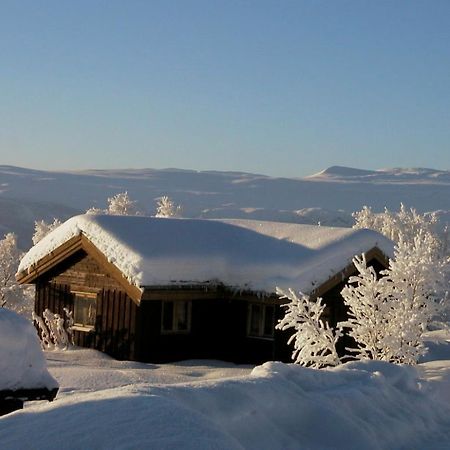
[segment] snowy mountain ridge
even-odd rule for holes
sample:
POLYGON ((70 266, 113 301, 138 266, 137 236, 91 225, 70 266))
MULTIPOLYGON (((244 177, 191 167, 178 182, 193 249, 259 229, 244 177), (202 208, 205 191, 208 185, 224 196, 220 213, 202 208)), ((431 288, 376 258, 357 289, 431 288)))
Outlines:
POLYGON ((446 170, 440 170, 425 168, 390 168, 375 170, 356 169, 347 167, 337 166, 332 166, 316 174, 310 176, 305 178, 310 180, 331 181, 354 181, 378 183, 437 183, 450 184, 450 171, 446 170))
POLYGON ((105 208, 108 197, 127 190, 131 198, 138 201, 139 208, 146 214, 154 214, 156 198, 167 195, 183 207, 183 216, 195 218, 228 218, 262 220, 335 226, 351 226, 353 222, 351 213, 367 205, 372 207, 374 211, 382 211, 384 207, 397 211, 401 202, 422 212, 441 210, 441 216, 448 218, 450 209, 450 171, 429 169, 385 169, 374 171, 333 166, 315 175, 304 178, 285 178, 241 172, 201 171, 182 169, 132 169, 65 171, 47 171, 2 165, 0 169, 0 235, 13 230, 19 235, 19 243, 23 249, 30 247, 34 221, 43 219, 50 222, 54 216, 63 220, 94 207, 105 208))

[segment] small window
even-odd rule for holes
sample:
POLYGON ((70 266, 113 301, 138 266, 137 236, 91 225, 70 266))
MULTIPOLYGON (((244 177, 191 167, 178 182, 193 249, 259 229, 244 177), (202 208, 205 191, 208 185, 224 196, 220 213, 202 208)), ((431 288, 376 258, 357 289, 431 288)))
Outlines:
POLYGON ((191 302, 183 301, 178 301, 174 302, 168 301, 162 301, 162 332, 169 333, 181 333, 190 331, 191 313, 191 302))
POLYGON ((274 338, 275 314, 275 305, 250 304, 248 311, 248 335, 253 337, 270 338, 274 338))
POLYGON ((96 316, 96 311, 97 295, 94 293, 74 293, 74 326, 82 329, 91 330, 95 328, 96 316))

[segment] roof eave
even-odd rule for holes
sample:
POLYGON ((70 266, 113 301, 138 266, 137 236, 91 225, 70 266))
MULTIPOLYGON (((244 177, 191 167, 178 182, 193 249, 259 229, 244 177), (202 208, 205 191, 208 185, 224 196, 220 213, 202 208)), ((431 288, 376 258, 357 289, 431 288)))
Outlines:
POLYGON ((127 294, 135 303, 140 304, 143 291, 141 288, 130 283, 119 268, 109 261, 101 251, 82 233, 73 237, 45 256, 27 269, 17 274, 16 279, 19 284, 33 283, 38 278, 75 253, 80 250, 84 250, 88 254, 94 258, 99 264, 114 280, 118 282, 127 294))

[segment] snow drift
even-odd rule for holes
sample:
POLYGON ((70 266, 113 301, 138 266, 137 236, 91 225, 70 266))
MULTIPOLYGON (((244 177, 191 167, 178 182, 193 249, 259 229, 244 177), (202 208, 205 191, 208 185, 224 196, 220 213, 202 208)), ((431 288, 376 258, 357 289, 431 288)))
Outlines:
MULTIPOLYGON (((328 450, 401 450, 444 449, 450 440, 450 408, 439 400, 425 380, 421 380, 415 368, 371 361, 348 363, 337 368, 319 371, 275 362, 256 367, 250 375, 240 378, 162 385, 143 383, 85 393, 68 393, 52 404, 35 405, 0 420, 3 450, 15 450, 19 448, 48 449, 58 448, 71 449, 87 448, 106 449, 182 449, 328 450)), ((75 370, 84 371, 82 366, 69 368, 71 373, 75 370)), ((97 385, 105 382, 96 376, 97 385)))
POLYGON ((10 310, 0 307, 0 390, 41 389, 46 389, 51 390, 59 386, 56 381, 48 372, 45 358, 41 349, 38 337, 35 329, 29 321, 10 310))

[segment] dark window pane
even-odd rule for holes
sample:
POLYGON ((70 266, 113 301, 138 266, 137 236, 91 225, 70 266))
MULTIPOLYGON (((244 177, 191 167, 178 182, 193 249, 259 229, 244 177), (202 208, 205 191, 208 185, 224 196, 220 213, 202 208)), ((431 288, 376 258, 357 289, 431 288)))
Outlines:
POLYGON ((188 329, 188 303, 183 301, 184 302, 179 302, 175 303, 175 313, 176 329, 182 331, 184 331, 188 329))
POLYGON ((265 306, 264 328, 264 333, 262 333, 266 336, 273 336, 274 332, 274 306, 265 306))
POLYGON ((260 335, 261 311, 261 306, 259 305, 253 305, 255 304, 251 305, 250 314, 250 334, 253 335, 260 335))
POLYGON ((85 326, 91 327, 95 326, 96 316, 96 297, 89 297, 80 295, 76 295, 74 301, 74 323, 85 326))
POLYGON ((173 317, 174 303, 172 302, 163 302, 163 310, 162 314, 163 322, 163 330, 166 331, 172 331, 173 329, 173 317))

